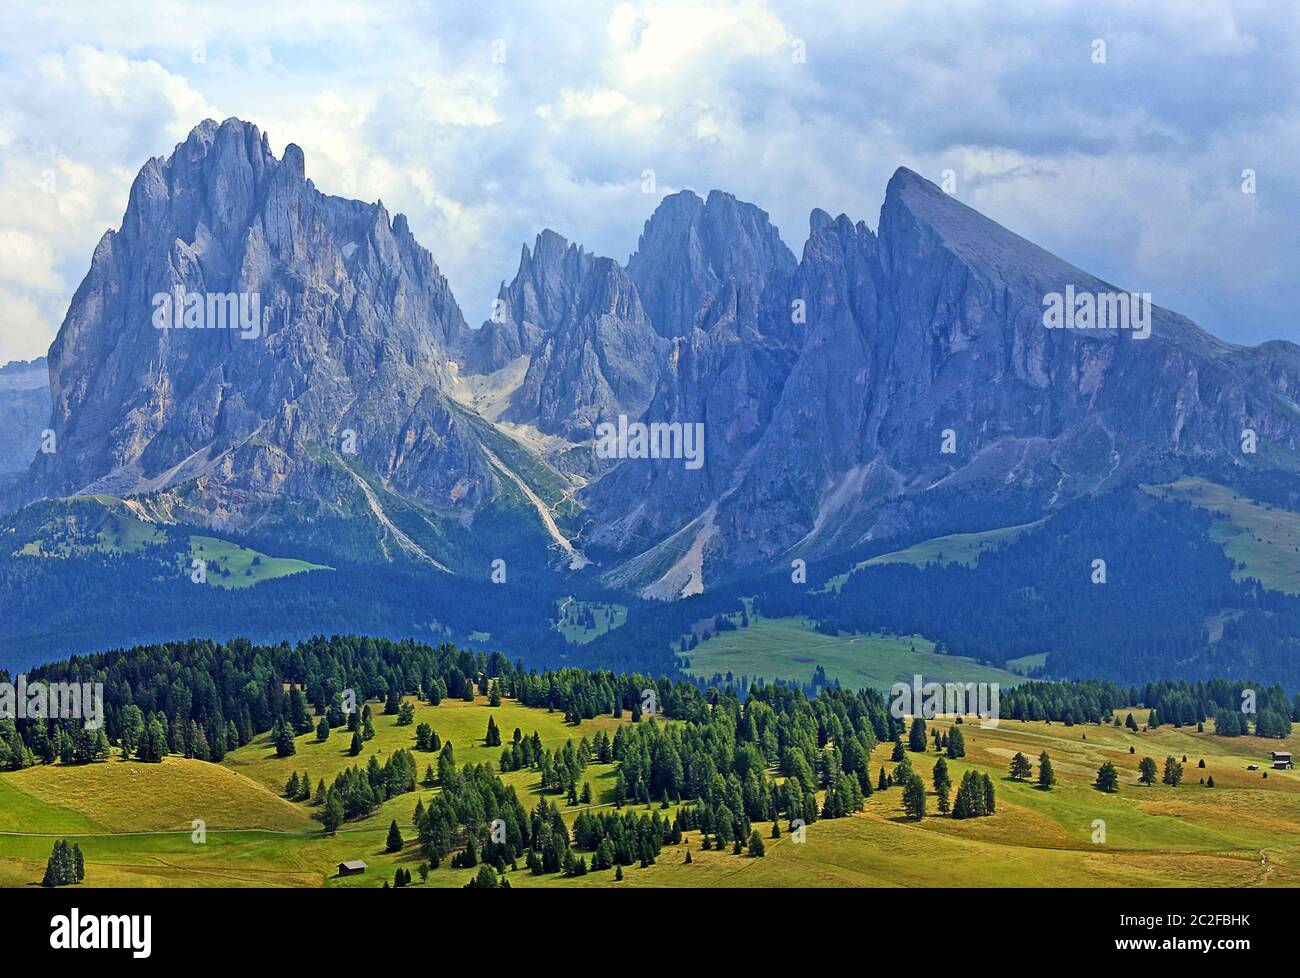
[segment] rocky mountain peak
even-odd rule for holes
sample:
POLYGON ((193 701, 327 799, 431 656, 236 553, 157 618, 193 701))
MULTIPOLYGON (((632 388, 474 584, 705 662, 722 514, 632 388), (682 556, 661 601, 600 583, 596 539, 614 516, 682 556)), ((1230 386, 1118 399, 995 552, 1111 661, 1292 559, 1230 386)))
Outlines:
POLYGON ((668 337, 687 335, 698 312, 721 286, 731 280, 745 296, 740 303, 748 310, 749 326, 756 327, 764 294, 772 284, 785 281, 797 263, 764 210, 715 189, 703 201, 690 190, 667 196, 646 223, 635 253, 628 259, 628 273, 637 286, 644 307, 658 334, 668 337))
MULTIPOLYGON (((308 445, 336 451, 343 430, 357 433, 358 459, 388 478, 410 481, 413 455, 397 450, 395 420, 440 413, 443 441, 457 441, 455 425, 440 405, 448 352, 467 328, 446 281, 401 214, 391 222, 384 206, 322 195, 306 178, 304 154, 292 143, 278 160, 256 125, 230 119, 200 123, 169 157, 149 160, 134 182, 121 229, 102 240, 50 351, 52 420, 59 451, 37 458, 21 490, 26 499, 100 490, 118 494, 158 491, 197 478, 218 498, 233 490, 270 499, 285 492, 312 499, 337 492, 322 485, 337 478, 314 460, 308 445)), ((463 452, 451 471, 411 484, 416 494, 445 503, 444 488, 459 484, 454 500, 461 504, 491 492, 491 478, 463 452)))

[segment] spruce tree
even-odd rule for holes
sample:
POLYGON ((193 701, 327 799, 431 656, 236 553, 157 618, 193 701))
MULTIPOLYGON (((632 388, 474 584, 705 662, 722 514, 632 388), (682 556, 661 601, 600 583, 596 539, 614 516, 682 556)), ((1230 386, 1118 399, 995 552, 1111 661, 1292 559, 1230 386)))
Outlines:
POLYGON ((1115 767, 1112 762, 1106 761, 1099 769, 1095 784, 1101 790, 1108 793, 1115 793, 1118 789, 1118 775, 1115 767))
POLYGON ((1050 791, 1056 783, 1056 777, 1048 753, 1045 751, 1040 754, 1039 761, 1038 785, 1041 789, 1050 791))
POLYGON ((946 787, 951 787, 951 781, 948 766, 945 759, 942 757, 937 758, 933 769, 932 776, 933 783, 936 791, 940 791, 946 787))
POLYGON ((964 757, 965 752, 964 736, 958 725, 954 725, 949 732, 947 750, 947 758, 952 759, 964 757))
POLYGON ((41 886, 50 887, 56 887, 67 883, 70 872, 70 860, 67 850, 67 843, 61 839, 54 844, 50 857, 47 861, 47 865, 41 886))
POLYGON ((918 775, 911 773, 903 783, 903 796, 902 800, 904 812, 909 818, 919 821, 924 818, 926 811, 926 797, 924 784, 918 775))
POLYGON ((1139 782, 1149 786, 1154 784, 1156 780, 1157 770, 1155 761, 1149 757, 1143 757, 1139 763, 1139 782))
POLYGON ((912 720, 909 736, 908 749, 913 752, 925 752, 927 748, 926 725, 923 717, 917 716, 912 720))
POLYGON ((334 834, 343 821, 344 815, 342 804, 337 792, 331 791, 327 796, 324 808, 321 814, 322 825, 327 833, 334 834))
POLYGON ((1176 787, 1180 784, 1183 776, 1183 769, 1180 763, 1174 757, 1170 756, 1166 759, 1163 775, 1163 783, 1166 785, 1176 787))
POLYGON ((386 843, 386 851, 392 853, 400 851, 405 844, 398 826, 394 818, 391 823, 388 832, 386 843))
POLYGON ((278 720, 278 729, 274 736, 277 757, 284 758, 296 754, 296 745, 292 728, 278 720))
POLYGON ((1018 781, 1023 781, 1029 778, 1032 773, 1032 766, 1027 758, 1022 753, 1017 752, 1011 760, 1009 773, 1011 778, 1018 781))

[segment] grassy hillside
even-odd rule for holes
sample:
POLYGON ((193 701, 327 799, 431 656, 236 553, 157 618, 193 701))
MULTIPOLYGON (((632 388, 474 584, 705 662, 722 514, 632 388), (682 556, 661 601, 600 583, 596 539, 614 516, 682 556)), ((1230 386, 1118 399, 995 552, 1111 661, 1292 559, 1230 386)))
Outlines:
POLYGON ((751 617, 748 628, 720 632, 688 653, 691 674, 709 679, 716 674, 804 682, 810 681, 818 664, 828 676, 851 688, 872 687, 886 688, 896 681, 910 681, 916 673, 941 681, 985 681, 1012 685, 1024 681, 1022 676, 994 667, 980 665, 971 659, 934 653, 934 643, 918 636, 890 636, 874 634, 845 634, 830 636, 815 631, 811 622, 802 618, 763 619, 751 617))
POLYGON ((626 605, 616 603, 580 601, 569 597, 560 603, 559 620, 556 628, 568 641, 582 644, 590 641, 611 630, 622 626, 626 621, 628 609, 626 605), (588 627, 584 622, 584 615, 589 610, 595 627, 588 627))
MULTIPOLYGON (((954 782, 970 767, 989 773, 997 784, 998 814, 965 822, 933 816, 936 796, 928 795, 931 816, 918 823, 903 819, 898 788, 872 794, 861 815, 809 825, 805 843, 765 838, 768 855, 760 859, 701 849, 699 833, 691 832, 647 868, 626 867, 620 883, 609 870, 574 879, 531 875, 523 868, 508 874, 513 886, 1124 886, 1300 886, 1300 771, 1248 772, 1281 744, 1251 737, 1224 739, 1189 728, 1134 733, 1120 727, 1003 721, 996 730, 963 724, 968 756, 948 763, 954 782), (1035 763, 1044 749, 1052 758, 1060 783, 1052 793, 1006 778, 1007 760, 1019 750, 1035 763), (1182 787, 1138 785, 1137 762, 1143 755, 1187 757, 1182 787), (1091 786, 1102 761, 1111 760, 1122 774, 1119 794, 1106 795, 1091 786), (1097 820, 1105 821, 1106 843, 1093 843, 1097 820), (1197 782, 1208 775, 1216 781, 1212 790, 1197 782), (687 846, 694 862, 683 864, 687 846)), ((378 714, 375 735, 359 759, 346 758, 341 733, 316 746, 312 734, 298 739, 298 755, 277 761, 262 741, 245 746, 219 766, 171 757, 159 766, 118 760, 84 767, 49 766, 0 775, 0 831, 41 835, 0 835, 0 885, 26 885, 39 880, 54 835, 76 837, 87 858, 87 886, 380 886, 399 865, 414 871, 422 860, 409 825, 417 797, 430 799, 436 788, 391 798, 373 815, 326 837, 308 816, 312 808, 277 797, 288 771, 308 768, 314 778, 412 743, 414 730, 378 714), (397 855, 383 852, 387 825, 396 818, 409 842, 397 855), (365 875, 338 879, 335 865, 350 858, 363 858, 371 867, 365 875), (206 842, 191 841, 190 819, 207 820, 206 842)), ((416 715, 454 743, 459 762, 495 761, 499 751, 480 743, 490 713, 507 739, 516 725, 552 746, 622 723, 607 717, 566 728, 560 715, 508 702, 494 709, 481 700, 420 707, 416 715)), ((461 887, 474 872, 444 866, 431 874, 427 886, 461 887)), ((536 803, 536 772, 506 774, 527 808, 536 803)), ((609 804, 612 766, 588 768, 597 804, 609 804)), ((929 786, 935 754, 908 755, 929 786)), ((891 767, 888 744, 874 751, 871 768, 891 767)), ((1300 751, 1300 737, 1292 737, 1286 747, 1300 751)), ((579 807, 562 806, 570 820, 579 807)))
POLYGON ((1038 520, 1030 523, 980 532, 951 534, 929 539, 900 550, 880 555, 858 563, 844 573, 828 580, 826 588, 838 592, 847 578, 856 571, 868 567, 897 563, 924 566, 931 563, 974 566, 981 554, 1009 542, 1025 532, 1041 526, 1046 520, 1038 520))
POLYGON ((190 575, 194 558, 207 561, 208 583, 235 590, 299 572, 332 569, 321 564, 274 556, 215 537, 203 535, 183 536, 173 528, 146 521, 120 500, 110 496, 94 495, 47 503, 45 518, 26 530, 12 550, 17 556, 40 558, 67 558, 92 553, 115 555, 140 553, 150 547, 161 562, 175 556, 174 572, 181 578, 190 575))
POLYGON ((312 570, 331 570, 324 565, 289 558, 273 557, 231 542, 212 537, 195 535, 190 537, 190 557, 207 561, 208 582, 217 586, 236 589, 250 587, 263 581, 312 570))
POLYGON ((1237 581, 1252 577, 1261 581, 1265 587, 1294 594, 1300 594, 1300 514, 1251 500, 1223 486, 1197 478, 1187 478, 1165 485, 1143 487, 1158 497, 1185 501, 1216 514, 1211 537, 1222 544, 1227 555, 1238 565, 1233 573, 1237 581))

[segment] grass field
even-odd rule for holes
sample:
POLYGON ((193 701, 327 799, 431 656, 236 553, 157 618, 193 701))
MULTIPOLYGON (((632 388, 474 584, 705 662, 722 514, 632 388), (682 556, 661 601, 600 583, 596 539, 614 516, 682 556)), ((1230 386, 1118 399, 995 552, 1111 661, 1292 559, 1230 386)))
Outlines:
POLYGON ((327 566, 289 558, 272 557, 255 550, 213 537, 195 535, 190 537, 190 560, 197 558, 207 561, 208 583, 227 588, 236 589, 251 587, 260 582, 312 570, 332 570, 327 566))
POLYGON ((166 543, 166 535, 155 525, 136 518, 116 498, 100 495, 90 495, 63 500, 65 511, 52 521, 53 525, 67 534, 66 538, 56 543, 51 540, 39 539, 26 541, 17 553, 24 556, 63 557, 84 551, 97 551, 105 553, 133 553, 148 545, 166 543))
POLYGON ((980 665, 972 659, 933 653, 934 644, 918 636, 893 636, 862 634, 828 636, 815 631, 810 621, 800 618, 765 619, 752 617, 748 628, 720 632, 688 653, 691 674, 707 678, 717 674, 805 682, 811 681, 815 668, 820 664, 828 677, 852 688, 871 687, 886 688, 896 681, 910 681, 916 673, 937 681, 984 681, 1012 685, 1024 681, 1022 677, 994 667, 980 665))
POLYGON ((1187 478, 1165 485, 1143 487, 1150 493, 1160 497, 1186 501, 1216 514, 1211 537, 1222 545, 1228 557, 1240 565, 1232 574, 1238 581, 1252 576, 1261 581, 1265 587, 1294 594, 1300 594, 1300 514, 1250 500, 1225 487, 1197 478, 1187 478))
POLYGON ((838 592, 851 574, 864 568, 894 563, 924 566, 932 563, 974 566, 982 553, 1006 544, 1024 532, 1042 526, 1044 519, 1030 523, 978 532, 946 535, 926 540, 904 549, 877 556, 855 564, 849 571, 828 580, 826 588, 838 592))
MULTIPOLYGON (((1300 771, 1247 772, 1283 744, 1251 737, 1227 739, 1185 728, 1135 732, 1109 726, 1003 722, 994 730, 963 724, 968 757, 949 762, 954 782, 970 767, 989 773, 997 784, 998 814, 966 822, 931 816, 918 823, 903 819, 898 788, 873 794, 860 815, 809 825, 805 843, 765 839, 768 855, 759 859, 699 849, 699 833, 689 833, 648 868, 624 867, 625 879, 616 884, 611 870, 574 879, 510 872, 512 886, 1081 886, 1300 886, 1300 771), (1052 757, 1060 784, 1051 792, 1006 778, 1011 754, 1021 750, 1035 763, 1043 749, 1052 757), (1182 787, 1138 785, 1137 762, 1143 757, 1188 756, 1182 787), (1101 761, 1111 760, 1121 773, 1121 790, 1109 796, 1091 786, 1101 761), (1217 787, 1205 788, 1197 779, 1211 774, 1217 787), (685 847, 692 848, 692 865, 684 865, 685 847), (1104 822, 1105 842, 1093 841, 1104 822)), ((309 817, 310 807, 277 797, 289 770, 308 768, 314 778, 412 743, 414 729, 377 714, 375 737, 358 760, 341 755, 346 739, 338 732, 322 746, 300 737, 296 757, 277 761, 263 740, 243 747, 220 766, 170 757, 160 766, 119 760, 83 767, 50 766, 0 774, 0 834, 0 845, 0 886, 35 885, 55 837, 75 837, 86 856, 88 886, 381 886, 398 865, 414 870, 422 859, 411 840, 397 855, 382 852, 389 820, 397 819, 409 841, 415 800, 433 795, 428 788, 387 801, 376 813, 327 837, 309 817), (362 857, 371 867, 365 875, 339 879, 334 873, 339 860, 362 857), (208 824, 204 842, 193 841, 190 821, 198 817, 208 824)), ((622 723, 607 717, 566 728, 561 716, 507 702, 494 709, 481 700, 420 707, 417 714, 455 744, 458 761, 494 761, 499 751, 480 742, 490 712, 508 740, 515 726, 529 734, 535 728, 549 747, 622 723)), ((596 804, 609 804, 612 766, 588 768, 596 804)), ((506 774, 526 808, 536 803, 536 772, 506 774)), ((442 868, 432 873, 426 886, 462 887, 474 871, 442 868)), ((929 784, 935 754, 911 754, 913 765, 929 784)), ((888 744, 873 752, 872 770, 890 765, 888 744)), ((1291 737, 1285 747, 1300 751, 1300 737, 1291 737)))
POLYGON ((577 601, 570 597, 560 604, 560 619, 556 628, 567 641, 583 644, 625 623, 628 609, 625 605, 613 603, 577 601), (594 627, 585 627, 582 623, 582 614, 590 610, 594 623, 594 627))
MULTIPOLYGON (((66 557, 85 552, 116 554, 135 553, 147 546, 167 544, 168 536, 159 526, 139 518, 114 497, 95 495, 64 500, 66 511, 45 528, 51 539, 28 540, 17 551, 18 555, 34 557, 66 557), (55 542, 55 527, 63 536, 55 542)), ((189 576, 194 558, 207 561, 208 583, 230 589, 247 588, 261 582, 305 571, 333 569, 322 565, 289 558, 276 557, 212 536, 193 535, 188 538, 188 553, 177 553, 176 573, 189 576)))

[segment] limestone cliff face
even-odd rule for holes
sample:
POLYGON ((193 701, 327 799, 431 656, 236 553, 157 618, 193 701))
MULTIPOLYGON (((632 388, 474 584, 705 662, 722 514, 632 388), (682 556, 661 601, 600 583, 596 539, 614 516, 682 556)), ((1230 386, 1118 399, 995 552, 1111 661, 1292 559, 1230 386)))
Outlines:
POLYGON ((335 462, 355 460, 402 491, 437 505, 472 505, 494 492, 494 479, 457 413, 442 396, 449 350, 467 329, 450 289, 430 256, 414 239, 403 215, 391 218, 383 206, 322 195, 305 176, 303 152, 291 143, 278 161, 256 127, 234 119, 200 124, 169 158, 149 160, 135 181, 121 227, 104 235, 50 352, 52 422, 60 450, 36 459, 21 490, 27 499, 100 490, 122 495, 164 489, 193 479, 217 507, 273 496, 329 502, 351 482, 335 462), (233 296, 258 314, 256 329, 156 328, 157 295, 233 296))
POLYGON ((1282 341, 1243 349, 1217 340, 1184 318, 1155 306, 1145 340, 1128 330, 1045 328, 1043 299, 1050 294, 1120 292, 989 220, 906 169, 891 179, 877 228, 815 210, 798 261, 760 209, 723 193, 670 195, 653 213, 627 266, 592 255, 549 230, 539 234, 481 330, 469 331, 445 280, 399 214, 317 192, 294 145, 278 160, 254 125, 205 121, 167 159, 149 160, 134 183, 121 227, 103 236, 49 355, 50 421, 59 450, 36 456, 8 503, 94 491, 126 496, 163 493, 186 520, 248 524, 273 503, 304 504, 307 512, 369 510, 406 553, 413 548, 376 508, 370 485, 472 523, 475 512, 508 491, 537 525, 508 525, 504 534, 542 532, 571 557, 572 546, 545 508, 581 505, 581 546, 602 565, 607 582, 665 598, 696 591, 723 576, 842 551, 872 538, 908 532, 920 510, 957 524, 973 509, 1025 523, 1080 495, 1207 467, 1300 469, 1300 347, 1282 341), (704 425, 704 464, 688 468, 682 459, 586 459, 598 423, 623 415, 634 421, 704 425), (256 329, 156 328, 157 296, 254 298, 256 329), (1256 432, 1258 454, 1241 453, 1243 430, 1256 432))
MULTIPOLYGON (((769 566, 777 557, 826 555, 878 536, 904 532, 917 504, 949 508, 993 505, 1031 519, 1078 495, 1210 463, 1292 467, 1300 439, 1300 348, 1285 342, 1244 349, 1219 341, 1180 316, 1154 306, 1148 339, 1123 330, 1045 329, 1044 296, 1056 292, 1107 294, 1122 291, 1044 251, 962 204, 909 170, 899 170, 888 187, 877 234, 863 224, 814 211, 802 259, 778 300, 770 294, 753 333, 741 332, 741 349, 727 365, 704 371, 709 395, 689 405, 669 400, 671 392, 691 383, 698 345, 687 340, 654 404, 665 413, 706 420, 709 461, 699 475, 668 462, 627 462, 587 491, 598 521, 589 536, 624 556, 614 578, 666 597, 736 569, 769 566), (778 312, 802 301, 808 321, 791 340, 778 312), (1243 429, 1255 430, 1262 446, 1257 457, 1239 451, 1243 429), (736 436, 746 416, 754 421, 750 438, 736 436)), ((690 289, 679 289, 654 308, 677 309, 690 289)), ((692 318, 701 322, 717 296, 692 318)))

